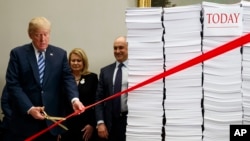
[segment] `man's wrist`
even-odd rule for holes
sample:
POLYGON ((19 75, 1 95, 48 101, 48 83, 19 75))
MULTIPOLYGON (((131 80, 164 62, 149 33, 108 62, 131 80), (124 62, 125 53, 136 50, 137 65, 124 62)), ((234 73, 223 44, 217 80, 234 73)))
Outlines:
POLYGON ((99 120, 97 123, 96 129, 98 129, 98 126, 105 123, 104 122, 103 120, 99 120))
POLYGON ((75 101, 79 101, 79 98, 73 98, 71 101, 71 102, 73 105, 75 101))
POLYGON ((27 114, 30 114, 30 112, 34 107, 33 105, 27 112, 27 114))

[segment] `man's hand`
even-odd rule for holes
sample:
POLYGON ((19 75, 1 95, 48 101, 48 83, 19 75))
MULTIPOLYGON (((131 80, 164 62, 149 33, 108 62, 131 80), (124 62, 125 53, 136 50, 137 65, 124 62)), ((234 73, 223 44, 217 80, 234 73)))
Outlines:
POLYGON ((108 139, 109 133, 108 135, 108 131, 105 124, 103 123, 101 123, 97 125, 98 136, 101 138, 108 139))
POLYGON ((75 112, 79 112, 79 114, 85 111, 85 108, 81 101, 77 100, 74 100, 72 104, 73 108, 75 112))
POLYGON ((45 117, 42 112, 44 111, 44 107, 33 107, 29 110, 29 114, 34 118, 40 120, 44 120, 45 118, 45 117))

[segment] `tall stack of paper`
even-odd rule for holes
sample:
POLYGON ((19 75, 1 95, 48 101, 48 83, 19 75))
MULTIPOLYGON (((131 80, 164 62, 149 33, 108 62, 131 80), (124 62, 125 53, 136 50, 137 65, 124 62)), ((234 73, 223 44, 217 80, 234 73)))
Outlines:
MULTIPOLYGON (((231 51, 216 57, 204 62, 203 74, 204 104, 204 122, 203 141, 229 141, 229 126, 232 124, 242 124, 242 104, 241 81, 241 57, 240 47, 231 51)), ((226 5, 204 2, 203 5, 204 26, 203 49, 202 47, 204 53, 228 42, 240 36, 242 31, 241 24, 242 21, 241 16, 241 9, 239 4, 231 5, 226 5)))
MULTIPOLYGON (((242 84, 243 102, 243 124, 250 124, 250 87, 250 42, 249 44, 245 44, 242 49, 243 49, 242 66, 242 84)), ((243 34, 250 33, 250 2, 244 1, 242 1, 243 11, 243 34)))
MULTIPOLYGON (((128 87, 134 86, 158 74, 163 72, 163 44, 162 39, 163 33, 162 20, 162 8, 130 8, 126 10, 127 37, 128 45, 128 65, 129 69, 128 80, 128 87)), ((140 140, 147 141, 159 141, 163 138, 161 137, 163 124, 163 108, 162 104, 163 100, 163 80, 161 79, 145 86, 137 89, 133 91, 128 93, 128 107, 129 111, 128 118, 127 122, 128 122, 126 135, 127 141, 136 141, 140 140)))
MULTIPOLYGON (((203 123, 202 114, 201 102, 202 96, 202 64, 197 65, 192 67, 176 73, 166 78, 165 79, 166 96, 164 108, 165 108, 166 121, 165 130, 165 139, 168 141, 202 141, 202 121, 203 123)), ((165 66, 167 70, 177 65, 201 54, 201 33, 202 27, 200 19, 201 5, 197 3, 197 5, 184 6, 178 7, 164 8, 163 24, 165 28, 164 41, 165 66)))

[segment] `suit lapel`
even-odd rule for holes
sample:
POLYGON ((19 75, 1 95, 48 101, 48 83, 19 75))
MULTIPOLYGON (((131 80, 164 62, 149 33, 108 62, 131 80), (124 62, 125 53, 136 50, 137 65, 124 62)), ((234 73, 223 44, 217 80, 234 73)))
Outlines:
POLYGON ((111 91, 113 95, 114 90, 113 92, 113 84, 114 86, 113 81, 114 73, 116 65, 116 63, 113 63, 110 67, 110 73, 107 74, 112 75, 107 78, 110 78, 108 84, 112 84, 110 86, 110 93, 111 91))
POLYGON ((54 54, 52 48, 50 46, 46 49, 45 58, 45 63, 44 78, 44 82, 42 83, 46 83, 47 80, 48 82, 49 74, 51 73, 48 73, 54 70, 51 70, 51 62, 53 62, 54 54))
POLYGON ((39 79, 38 69, 37 60, 35 54, 34 49, 31 43, 30 46, 28 48, 27 53, 28 59, 30 63, 33 73, 34 77, 38 84, 39 82, 40 84, 40 77, 39 79))

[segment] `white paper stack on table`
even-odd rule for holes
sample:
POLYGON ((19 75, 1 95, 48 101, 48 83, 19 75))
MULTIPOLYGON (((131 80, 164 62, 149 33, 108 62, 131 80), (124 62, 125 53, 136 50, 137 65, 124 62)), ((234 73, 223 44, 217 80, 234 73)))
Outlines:
MULTIPOLYGON (((202 141, 202 110, 201 106, 202 92, 202 67, 201 63, 194 66, 181 71, 174 74, 165 78, 166 97, 164 106, 165 108, 166 121, 165 130, 165 139, 168 141, 202 141)), ((167 70, 199 55, 201 55, 201 33, 202 27, 200 19, 201 7, 200 3, 195 5, 183 6, 167 8, 164 8, 163 19, 164 19, 163 24, 165 28, 164 40, 165 68, 167 70)))
MULTIPOLYGON (((203 74, 204 104, 204 122, 203 141, 229 141, 229 128, 231 124, 242 124, 242 104, 241 81, 241 55, 240 48, 236 48, 236 49, 218 56, 209 60, 204 62, 203 74)), ((202 49, 204 53, 215 48, 220 46, 240 36, 242 31, 240 27, 238 28, 229 24, 224 24, 223 21, 219 21, 215 16, 221 16, 220 12, 221 13, 239 13, 240 9, 240 4, 226 5, 213 3, 203 2, 204 14, 204 28, 203 47, 202 49)), ((239 15, 238 20, 240 25, 241 20, 239 15)), ((231 23, 228 20, 227 23, 231 23)))
MULTIPOLYGON (((127 39, 128 43, 128 65, 129 69, 128 80, 128 87, 134 86, 164 71, 163 66, 163 43, 162 39, 163 33, 162 20, 162 8, 155 7, 157 8, 128 8, 126 11, 127 39)), ((145 86, 137 89, 128 93, 128 110, 129 110, 127 122, 128 122, 126 136, 127 141, 136 141, 140 140, 147 141, 159 141, 163 138, 161 137, 163 124, 162 122, 163 118, 163 108, 162 104, 163 100, 163 80, 161 79, 145 86)))
MULTIPOLYGON (((243 49, 242 60, 242 81, 243 105, 243 124, 250 124, 250 87, 250 43, 246 44, 245 44, 242 49, 243 49)), ((243 34, 245 34, 250 33, 250 2, 246 1, 241 1, 241 2, 243 9, 243 34)))

